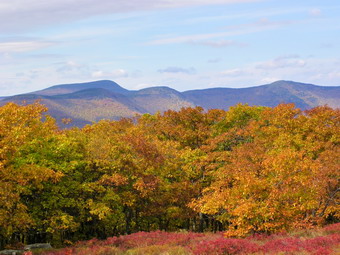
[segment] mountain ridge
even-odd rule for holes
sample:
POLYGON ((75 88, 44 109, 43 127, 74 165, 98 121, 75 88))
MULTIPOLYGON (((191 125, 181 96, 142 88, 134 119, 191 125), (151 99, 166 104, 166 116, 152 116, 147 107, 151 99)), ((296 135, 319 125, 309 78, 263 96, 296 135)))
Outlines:
POLYGON ((49 95, 66 94, 79 91, 80 90, 95 88, 101 88, 106 89, 110 91, 122 94, 129 93, 130 91, 122 87, 115 82, 114 81, 106 80, 98 80, 100 81, 95 81, 82 83, 66 84, 55 85, 38 91, 32 92, 33 93, 43 95, 49 95))
POLYGON ((323 86, 282 80, 267 84, 257 86, 242 88, 223 88, 225 87, 190 90, 181 92, 166 86, 152 87, 136 90, 128 90, 122 87, 115 82, 107 80, 101 80, 92 82, 56 85, 40 90, 29 93, 0 98, 0 105, 10 102, 14 102, 19 104, 26 103, 32 103, 38 99, 49 108, 49 114, 56 118, 59 124, 63 125, 61 121, 64 117, 73 119, 73 125, 80 127, 88 123, 102 119, 118 119, 126 117, 132 117, 139 114, 150 113, 163 112, 167 110, 179 110, 184 107, 191 107, 200 106, 206 109, 213 109, 215 108, 227 110, 230 106, 240 103, 252 105, 259 105, 272 107, 282 103, 294 103, 298 108, 307 109, 320 105, 328 104, 331 108, 340 108, 340 86, 323 86))

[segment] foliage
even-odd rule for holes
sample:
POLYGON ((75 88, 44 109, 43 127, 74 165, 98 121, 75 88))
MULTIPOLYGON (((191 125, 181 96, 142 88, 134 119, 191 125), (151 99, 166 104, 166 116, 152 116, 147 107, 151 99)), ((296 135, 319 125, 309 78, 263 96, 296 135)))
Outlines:
POLYGON ((271 234, 297 228, 309 228, 339 221, 339 171, 340 117, 339 110, 321 106, 304 112, 291 105, 280 105, 274 108, 243 105, 237 105, 226 111, 217 109, 206 111, 199 107, 139 116, 135 118, 116 121, 102 120, 80 129, 59 130, 53 119, 45 114, 46 108, 38 103, 22 106, 10 103, 0 108, 0 248, 17 243, 50 242, 55 246, 64 246, 81 240, 95 238, 101 239, 138 232, 138 234, 106 240, 128 244, 131 238, 130 247, 116 246, 123 249, 136 248, 134 238, 143 238, 150 252, 164 246, 197 247, 191 245, 192 240, 205 239, 206 247, 212 246, 224 250, 232 244, 236 247, 244 242, 224 239, 219 235, 211 239, 199 234, 166 234, 159 232, 145 233, 141 231, 222 231, 226 230, 225 237, 237 237, 255 234, 271 234))
POLYGON ((42 117, 42 113, 46 111, 44 107, 38 104, 24 106, 20 106, 10 103, 0 108, 0 235, 1 239, 10 238, 12 234, 18 231, 24 231, 34 224, 31 213, 23 197, 30 194, 33 190, 40 190, 44 182, 50 181, 55 182, 61 177, 61 173, 56 169, 37 164, 27 157, 21 155, 22 148, 30 144, 38 144, 42 146, 46 140, 50 139, 53 135, 56 129, 54 121, 49 116, 42 117))
POLYGON ((210 185, 204 191, 202 197, 192 202, 192 207, 207 214, 219 214, 219 219, 229 224, 226 236, 242 236, 253 233, 260 232, 268 233, 285 230, 298 226, 309 226, 325 222, 329 216, 338 218, 339 206, 339 159, 340 125, 340 111, 331 109, 327 107, 319 107, 310 111, 302 112, 291 105, 279 105, 278 107, 265 109, 259 117, 251 120, 242 128, 235 128, 212 139, 206 151, 210 157, 205 163, 213 180, 210 185))
POLYGON ((306 238, 305 236, 298 236, 289 234, 261 235, 257 234, 243 239, 223 238, 220 233, 207 233, 203 234, 199 233, 172 233, 160 231, 150 232, 141 232, 118 237, 112 237, 105 240, 92 239, 92 240, 80 242, 74 246, 58 250, 42 252, 41 255, 82 254, 94 255, 107 254, 135 255, 140 254, 152 255, 161 254, 184 255, 211 255, 234 254, 316 254, 321 255, 336 254, 339 248, 340 235, 339 226, 331 225, 329 227, 321 229, 310 230, 310 235, 315 237, 306 238), (329 228, 338 232, 329 234, 329 228))

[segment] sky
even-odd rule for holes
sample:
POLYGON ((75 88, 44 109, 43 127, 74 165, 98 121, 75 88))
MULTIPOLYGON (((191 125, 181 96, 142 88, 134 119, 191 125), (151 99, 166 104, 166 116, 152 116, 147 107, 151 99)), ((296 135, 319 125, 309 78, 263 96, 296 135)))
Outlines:
POLYGON ((166 86, 182 91, 215 87, 239 88, 265 84, 278 80, 290 80, 327 86, 340 86, 340 0, 128 0, 0 0, 0 96, 7 96, 39 90, 53 85, 85 82, 99 80, 113 80, 125 88, 133 90, 154 86, 166 86))

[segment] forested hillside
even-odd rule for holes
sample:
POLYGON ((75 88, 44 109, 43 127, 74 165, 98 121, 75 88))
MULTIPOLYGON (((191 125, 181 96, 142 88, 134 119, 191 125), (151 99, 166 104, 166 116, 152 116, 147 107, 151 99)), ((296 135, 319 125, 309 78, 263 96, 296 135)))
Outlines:
POLYGON ((111 236, 136 232, 157 230, 224 231, 226 237, 241 237, 256 233, 275 233, 296 228, 309 228, 339 221, 340 110, 322 106, 303 111, 290 104, 283 104, 273 107, 238 105, 226 110, 204 110, 200 108, 183 108, 179 111, 170 110, 163 113, 145 114, 135 118, 116 121, 103 120, 83 128, 59 130, 54 119, 43 114, 48 109, 37 103, 24 106, 8 103, 0 108, 0 248, 12 243, 52 242, 55 246, 96 237, 102 239, 111 236))

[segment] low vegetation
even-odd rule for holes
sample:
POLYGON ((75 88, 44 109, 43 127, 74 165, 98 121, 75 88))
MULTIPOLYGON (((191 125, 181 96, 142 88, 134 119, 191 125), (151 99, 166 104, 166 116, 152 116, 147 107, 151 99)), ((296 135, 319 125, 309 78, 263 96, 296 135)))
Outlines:
POLYGON ((129 235, 117 237, 112 237, 105 240, 94 239, 87 241, 79 242, 71 247, 55 250, 33 253, 43 255, 84 255, 82 254, 91 255, 116 255, 157 255, 161 254, 176 255, 209 255, 232 254, 312 254, 320 255, 339 254, 340 250, 340 223, 325 227, 321 229, 306 230, 289 233, 281 233, 269 235, 263 234, 255 234, 244 239, 239 239, 225 238, 222 233, 169 233, 160 231, 150 232, 140 232, 129 235))

